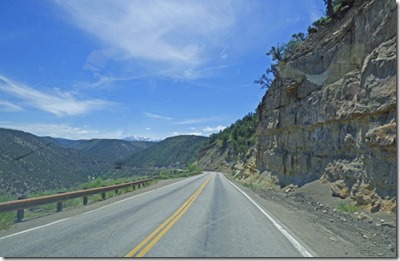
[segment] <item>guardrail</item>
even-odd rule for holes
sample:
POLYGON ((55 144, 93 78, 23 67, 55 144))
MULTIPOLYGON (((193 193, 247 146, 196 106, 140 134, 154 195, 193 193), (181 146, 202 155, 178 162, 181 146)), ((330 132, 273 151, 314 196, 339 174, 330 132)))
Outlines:
POLYGON ((155 177, 148 179, 120 184, 97 188, 88 189, 84 190, 69 192, 62 193, 34 198, 20 198, 16 200, 5 202, 0 203, 0 212, 13 211, 17 210, 17 222, 21 222, 24 217, 24 209, 53 203, 57 203, 57 212, 62 211, 63 206, 62 201, 76 198, 83 197, 83 204, 86 205, 88 204, 88 196, 101 193, 102 195, 102 200, 106 200, 106 192, 114 190, 118 194, 118 189, 132 187, 136 190, 136 185, 140 190, 140 186, 144 187, 148 185, 155 177))

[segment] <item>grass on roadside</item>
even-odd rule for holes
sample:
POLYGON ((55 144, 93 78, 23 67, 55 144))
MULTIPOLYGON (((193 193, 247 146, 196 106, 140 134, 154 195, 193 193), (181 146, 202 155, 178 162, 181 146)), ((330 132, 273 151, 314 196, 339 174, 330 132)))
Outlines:
POLYGON ((341 203, 337 206, 337 210, 344 212, 351 213, 353 213, 359 210, 359 207, 357 206, 352 205, 348 204, 341 202, 343 203, 341 203))
MULTIPOLYGON (((113 185, 140 180, 148 178, 148 176, 141 176, 132 178, 104 179, 98 178, 89 182, 84 183, 79 185, 74 188, 69 189, 63 188, 52 190, 41 191, 30 194, 28 198, 34 198, 48 195, 52 195, 56 194, 60 192, 65 192, 81 190, 85 188, 87 189, 113 185)), ((29 219, 56 213, 56 203, 39 206, 30 208, 31 209, 25 209, 25 219, 29 219)), ((9 228, 15 223, 16 219, 16 211, 6 212, 0 213, 0 230, 9 228)), ((76 198, 63 201, 63 209, 67 209, 72 208, 79 206, 83 204, 82 198, 76 198)), ((106 198, 112 197, 133 191, 132 186, 127 188, 119 189, 117 193, 114 191, 110 191, 106 192, 106 198)), ((88 204, 89 204, 103 200, 100 193, 88 197, 88 204)), ((0 202, 5 202, 15 200, 17 200, 17 197, 8 195, 0 195, 0 202)))
POLYGON ((16 212, 14 211, 12 212, 8 212, 0 213, 0 230, 5 229, 10 227, 15 223, 16 217, 16 212))
MULTIPOLYGON (((149 176, 141 175, 143 176, 127 177, 112 179, 107 179, 97 178, 88 182, 80 184, 73 188, 68 189, 64 188, 36 192, 29 195, 29 198, 34 198, 49 195, 53 195, 62 192, 67 192, 113 185, 145 179, 149 178, 149 176)), ((183 170, 173 170, 169 169, 160 171, 160 179, 166 179, 191 176, 194 175, 199 174, 203 171, 195 165, 189 164, 187 168, 183 170)), ((56 212, 56 203, 34 207, 25 210, 25 219, 34 218, 51 214, 56 212)), ((16 222, 16 211, 6 212, 0 213, 0 230, 11 227, 16 222)), ((82 198, 76 198, 63 201, 63 209, 73 208, 83 204, 82 198)), ((134 191, 133 186, 125 188, 118 189, 118 192, 114 191, 110 191, 106 192, 106 198, 110 198, 115 196, 134 191)), ((100 192, 99 194, 88 196, 88 204, 103 200, 100 192)), ((0 202, 4 202, 8 201, 17 200, 17 197, 6 195, 0 195, 0 202)), ((157 183, 157 180, 153 180, 150 185, 157 183)))

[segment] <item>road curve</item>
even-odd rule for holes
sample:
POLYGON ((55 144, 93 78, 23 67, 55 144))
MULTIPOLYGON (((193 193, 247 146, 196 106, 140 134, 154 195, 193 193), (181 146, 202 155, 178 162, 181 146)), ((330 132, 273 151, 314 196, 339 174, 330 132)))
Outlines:
POLYGON ((0 238, 0 256, 7 257, 127 257, 135 256, 158 257, 294 257, 311 256, 310 250, 308 250, 263 209, 237 187, 231 183, 220 173, 208 172, 201 175, 189 178, 171 185, 131 197, 92 211, 58 221, 48 225, 9 235, 0 238))

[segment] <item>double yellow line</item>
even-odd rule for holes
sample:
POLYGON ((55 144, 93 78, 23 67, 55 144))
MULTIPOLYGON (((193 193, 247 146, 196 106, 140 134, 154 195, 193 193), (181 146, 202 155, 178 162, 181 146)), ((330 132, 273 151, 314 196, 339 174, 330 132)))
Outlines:
POLYGON ((211 178, 211 176, 209 176, 189 199, 171 216, 153 232, 144 240, 131 251, 124 257, 142 257, 146 255, 150 250, 167 232, 181 217, 193 203, 207 184, 211 178))

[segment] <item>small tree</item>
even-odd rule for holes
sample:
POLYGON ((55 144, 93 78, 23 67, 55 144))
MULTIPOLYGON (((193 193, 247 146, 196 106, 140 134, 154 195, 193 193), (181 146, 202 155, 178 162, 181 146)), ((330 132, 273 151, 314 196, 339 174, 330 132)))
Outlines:
POLYGON ((333 3, 332 1, 334 0, 324 0, 324 2, 326 6, 326 14, 328 17, 332 17, 333 13, 334 15, 333 3))
POLYGON ((279 77, 278 71, 278 67, 280 62, 284 60, 291 54, 293 53, 296 48, 300 43, 306 39, 304 33, 296 33, 298 34, 293 34, 291 39, 288 43, 283 45, 277 44, 276 46, 272 46, 270 50, 266 54, 267 56, 271 56, 273 62, 269 68, 267 68, 266 73, 262 74, 260 78, 254 81, 254 83, 261 85, 261 88, 265 88, 267 89, 271 86, 273 79, 279 77), (271 76, 272 73, 272 78, 271 76))
POLYGON ((282 60, 284 56, 284 46, 277 44, 277 46, 272 46, 269 52, 266 53, 266 55, 271 56, 273 61, 278 61, 278 62, 282 60))

